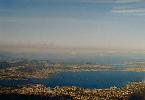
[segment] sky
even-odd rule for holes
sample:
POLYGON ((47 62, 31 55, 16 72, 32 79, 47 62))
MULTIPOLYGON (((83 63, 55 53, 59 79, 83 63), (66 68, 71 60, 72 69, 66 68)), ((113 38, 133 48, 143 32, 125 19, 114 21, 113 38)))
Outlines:
POLYGON ((99 47, 108 48, 122 48, 141 49, 145 49, 145 0, 0 0, 0 49, 8 48, 9 49, 15 45, 15 47, 28 47, 34 45, 39 47, 48 45, 49 46, 75 47, 91 47, 95 48, 99 47))

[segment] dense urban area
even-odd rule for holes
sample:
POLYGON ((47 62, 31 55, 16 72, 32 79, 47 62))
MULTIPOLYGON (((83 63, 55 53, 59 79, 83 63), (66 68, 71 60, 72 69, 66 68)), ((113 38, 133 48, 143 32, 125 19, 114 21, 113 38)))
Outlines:
MULTIPOLYGON (((77 87, 73 86, 67 87, 58 87, 58 86, 54 88, 47 87, 41 84, 32 85, 28 85, 11 87, 6 87, 0 86, 0 98, 8 98, 9 100, 13 100, 21 98, 27 99, 32 98, 38 99, 63 100, 144 100, 145 98, 145 82, 143 81, 141 82, 134 82, 130 83, 124 87, 120 88, 114 86, 106 89, 90 89, 77 87)), ((124 66, 120 68, 116 68, 114 65, 108 64, 87 64, 89 63, 84 64, 80 64, 60 63, 54 63, 47 60, 26 60, 21 60, 0 61, 0 80, 19 80, 32 78, 41 79, 50 77, 56 73, 62 72, 65 71, 71 71, 75 72, 80 71, 127 71, 144 72, 145 70, 145 63, 143 62, 132 62, 124 64, 124 66), (138 66, 139 67, 134 67, 134 66, 138 66)))
MULTIPOLYGON (((145 98, 145 82, 133 82, 124 87, 120 88, 115 87, 111 87, 107 89, 88 89, 76 87, 72 86, 73 87, 62 87, 48 88, 40 84, 35 85, 31 86, 30 84, 30 86, 12 87, 1 87, 0 90, 0 96, 2 96, 8 98, 9 98, 9 96, 14 99, 19 99, 17 98, 22 97, 20 96, 27 98, 24 96, 32 96, 31 100, 34 96, 38 96, 40 100, 45 98, 45 100, 47 99, 54 100, 144 100, 145 98)), ((36 100, 38 99, 37 97, 36 100)))
POLYGON ((43 78, 47 78, 56 73, 66 71, 74 71, 72 72, 81 71, 129 71, 144 72, 145 70, 145 64, 144 62, 140 62, 128 63, 123 66, 118 68, 113 65, 109 64, 78 64, 60 63, 53 63, 47 60, 15 60, 17 61, 13 60, 15 61, 0 61, 0 79, 2 80, 13 79, 17 80, 21 79, 36 78, 42 79, 43 78), (139 67, 136 67, 137 66, 139 67))

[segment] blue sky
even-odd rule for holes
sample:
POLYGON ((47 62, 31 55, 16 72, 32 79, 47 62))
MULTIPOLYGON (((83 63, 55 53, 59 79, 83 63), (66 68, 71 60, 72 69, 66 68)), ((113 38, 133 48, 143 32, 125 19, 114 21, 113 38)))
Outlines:
POLYGON ((33 44, 37 45, 42 44, 48 44, 53 43, 60 46, 88 47, 96 47, 119 48, 134 48, 145 49, 145 0, 0 0, 0 44, 3 45, 9 44, 10 45, 15 44, 19 45, 26 44, 26 45, 33 44))

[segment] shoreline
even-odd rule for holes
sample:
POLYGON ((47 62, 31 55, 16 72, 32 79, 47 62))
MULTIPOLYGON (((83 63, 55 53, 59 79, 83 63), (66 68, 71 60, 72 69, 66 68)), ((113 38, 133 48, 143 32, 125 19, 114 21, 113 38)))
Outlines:
MULTIPOLYGON (((40 84, 34 85, 30 85, 14 87, 0 87, 0 95, 20 95, 33 96, 31 95, 46 97, 68 97, 73 98, 69 100, 91 100, 111 100, 109 99, 118 100, 128 100, 130 97, 138 95, 138 96, 143 98, 143 100, 145 99, 145 97, 143 96, 145 92, 145 81, 141 81, 143 82, 132 82, 121 88, 113 87, 108 88, 104 89, 99 89, 93 88, 95 89, 82 88, 73 86, 67 87, 54 87, 56 88, 45 87, 45 86, 40 84)), ((61 100, 62 99, 55 99, 57 100, 61 100)), ((64 99, 62 100, 67 100, 68 99, 64 99)))

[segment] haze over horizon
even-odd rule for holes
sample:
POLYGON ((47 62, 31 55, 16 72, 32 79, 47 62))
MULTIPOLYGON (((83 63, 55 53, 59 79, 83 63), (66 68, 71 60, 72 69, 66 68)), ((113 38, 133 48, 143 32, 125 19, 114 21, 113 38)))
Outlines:
POLYGON ((33 49, 43 49, 46 45, 46 48, 50 47, 54 48, 55 47, 59 48, 63 47, 67 48, 106 48, 110 49, 114 48, 121 49, 145 50, 145 38, 144 40, 145 34, 145 0, 0 0, 0 51, 8 51, 21 50, 16 48, 27 49, 31 51, 33 49))

